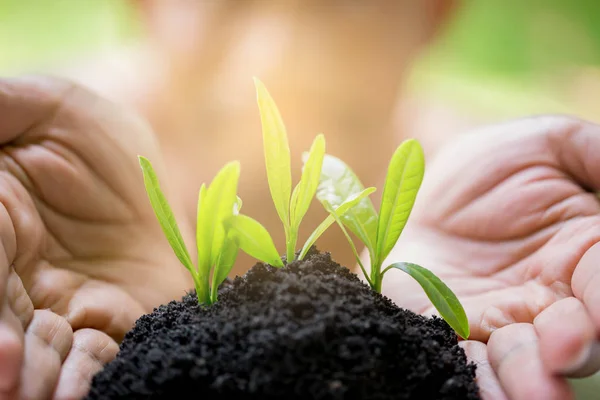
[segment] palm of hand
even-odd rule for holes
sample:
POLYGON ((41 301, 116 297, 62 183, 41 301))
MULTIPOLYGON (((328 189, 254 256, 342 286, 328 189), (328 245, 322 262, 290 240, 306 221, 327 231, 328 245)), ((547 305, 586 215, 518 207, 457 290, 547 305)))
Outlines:
MULTIPOLYGON (((399 246, 388 261, 414 261, 432 270, 455 291, 463 304, 471 325, 471 341, 462 342, 468 355, 479 363, 478 378, 484 399, 527 399, 532 398, 563 399, 572 398, 573 394, 564 376, 585 376, 599 370, 597 337, 600 326, 600 299, 597 290, 600 280, 594 259, 600 240, 600 207, 597 196, 586 189, 600 189, 600 176, 594 176, 593 171, 600 171, 598 127, 581 121, 559 117, 543 117, 514 122, 461 138, 438 158, 428 170, 417 204, 399 246)), ((399 273, 387 279, 384 291, 401 305, 419 312, 434 313, 428 300, 414 282, 399 273)))
MULTIPOLYGON (((600 239, 600 204, 595 195, 586 191, 581 185, 591 185, 592 179, 583 171, 566 171, 582 167, 575 158, 570 158, 569 141, 582 140, 572 125, 554 125, 554 121, 532 120, 530 129, 503 127, 497 131, 463 138, 439 157, 428 171, 418 201, 406 230, 405 244, 392 254, 394 261, 406 260, 416 249, 411 237, 418 237, 419 243, 428 247, 415 261, 431 269, 454 290, 461 300, 471 323, 472 339, 486 341, 495 329, 517 322, 532 322, 541 311, 558 300, 573 295, 571 284, 575 267, 585 252, 600 239)), ((419 290, 411 290, 413 283, 397 274, 390 281, 397 283, 389 295, 398 298, 398 302, 411 309, 428 312, 430 303, 419 290)))
MULTIPOLYGON (((28 82, 12 81, 0 82, 0 107, 5 118, 0 123, 0 139, 4 145, 0 154, 0 188, 3 251, 2 268, 10 276, 1 320, 13 327, 20 324, 25 331, 25 365, 34 347, 29 345, 29 332, 47 342, 48 358, 54 361, 72 358, 71 372, 75 372, 83 357, 70 347, 76 344, 81 353, 90 352, 93 356, 108 359, 116 352, 109 336, 118 341, 141 314, 164 302, 181 296, 190 283, 185 270, 178 265, 166 243, 147 200, 136 156, 138 152, 156 160, 156 146, 145 127, 115 107, 99 100, 89 93, 65 83, 45 80, 28 82), (86 345, 99 348, 85 350, 86 345), (111 348, 102 349, 102 342, 111 348), (75 331, 75 341, 69 331, 75 331)), ((61 385, 82 385, 81 376, 60 376, 61 385)), ((0 348, 9 356, 19 354, 18 346, 0 348)), ((0 378, 0 394, 13 390, 7 382, 4 388, 0 378)), ((4 367, 12 370, 20 363, 15 355, 15 364, 4 367)), ((22 380, 28 380, 28 372, 20 375, 22 380)), ((45 385, 47 391, 55 385, 45 385)))

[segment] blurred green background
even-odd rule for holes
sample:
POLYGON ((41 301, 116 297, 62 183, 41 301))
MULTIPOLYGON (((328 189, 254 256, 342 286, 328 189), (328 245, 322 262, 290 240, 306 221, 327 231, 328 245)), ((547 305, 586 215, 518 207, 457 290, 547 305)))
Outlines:
MULTIPOLYGON (((568 113, 598 121, 600 82, 600 22, 600 1, 594 0, 465 0, 433 46, 417 60, 411 74, 407 91, 417 98, 438 101, 451 108, 453 113, 481 121, 494 120, 538 113, 568 113)), ((140 32, 129 3, 121 0, 0 0, 0 74, 11 75, 48 67, 65 60, 98 53, 134 40, 140 32)), ((577 381, 578 399, 598 398, 599 377, 577 381)))
MULTIPOLYGON (((415 66, 411 82, 412 90, 442 99, 451 98, 458 109, 465 109, 472 113, 501 117, 542 112, 562 112, 576 114, 594 119, 596 104, 580 105, 581 99, 571 100, 568 91, 583 78, 576 74, 584 68, 600 66, 600 2, 595 0, 566 1, 562 0, 463 0, 453 18, 430 51, 422 56, 415 66)), ((0 73, 8 75, 59 62, 70 57, 80 57, 120 45, 129 40, 134 40, 140 31, 129 2, 121 0, 0 0, 0 73)))
MULTIPOLYGON (((598 104, 579 105, 586 100, 577 97, 578 84, 585 86, 587 76, 596 81, 596 69, 600 64, 600 2, 595 0, 577 0, 573 1, 555 0, 488 0, 484 1, 466 0, 428 55, 424 56, 417 65, 414 72, 415 90, 426 89, 443 98, 453 98, 456 106, 493 116, 511 117, 523 114, 557 112, 570 113, 593 119, 598 104)), ((597 99, 591 93, 590 101, 597 99)))

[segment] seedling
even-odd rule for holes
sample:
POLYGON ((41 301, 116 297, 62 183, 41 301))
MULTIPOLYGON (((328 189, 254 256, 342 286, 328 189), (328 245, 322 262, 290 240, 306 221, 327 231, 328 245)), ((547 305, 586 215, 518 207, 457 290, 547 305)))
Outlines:
POLYGON ((455 295, 440 279, 427 269, 415 264, 403 262, 393 263, 382 270, 382 265, 397 242, 408 220, 424 175, 424 154, 419 142, 413 139, 402 142, 393 155, 388 169, 378 215, 370 198, 362 198, 357 204, 342 215, 335 208, 364 190, 362 184, 354 172, 341 160, 328 154, 324 157, 320 179, 316 196, 330 214, 335 219, 348 241, 369 285, 377 292, 381 292, 383 276, 391 269, 399 269, 409 274, 419 283, 440 314, 461 337, 469 338, 469 325, 464 309, 455 295), (370 275, 366 270, 348 231, 349 229, 364 245, 368 251, 370 259, 370 275))
POLYGON ((227 235, 223 223, 225 219, 238 213, 241 206, 241 200, 236 195, 240 171, 239 162, 235 161, 226 164, 216 175, 208 187, 203 183, 199 191, 197 211, 196 242, 198 255, 196 267, 192 261, 171 208, 168 203, 160 187, 157 176, 150 162, 146 157, 139 156, 139 161, 143 172, 145 187, 152 206, 162 229, 177 258, 192 275, 199 303, 208 305, 217 301, 217 293, 219 285, 226 279, 234 264, 239 250, 237 242, 227 235))
MULTIPOLYGON (((292 262, 295 258, 299 227, 317 191, 326 149, 325 139, 322 134, 317 135, 306 157, 300 180, 292 191, 290 151, 286 130, 279 111, 273 99, 262 82, 254 78, 262 127, 264 152, 267 176, 271 196, 278 215, 283 224, 286 241, 286 262, 292 262)), ((253 257, 276 267, 283 267, 284 265, 275 246, 271 236, 263 225, 246 215, 238 214, 228 218, 225 222, 231 233, 238 243, 241 249, 253 257)), ((376 190, 374 188, 367 188, 352 194, 336 205, 335 209, 336 215, 343 215, 350 209, 376 190)), ((297 259, 303 259, 312 245, 336 220, 330 214, 313 232, 306 241, 297 259)))

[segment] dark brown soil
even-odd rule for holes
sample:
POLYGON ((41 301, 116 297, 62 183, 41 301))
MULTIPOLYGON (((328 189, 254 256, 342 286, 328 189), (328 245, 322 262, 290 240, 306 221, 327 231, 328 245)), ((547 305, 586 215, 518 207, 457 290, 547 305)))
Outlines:
POLYGON ((174 399, 191 392, 194 398, 206 400, 217 399, 362 399, 441 399, 479 399, 474 366, 468 362, 455 334, 444 321, 438 318, 426 318, 397 307, 389 299, 374 292, 354 274, 332 261, 329 254, 313 252, 303 262, 294 262, 281 270, 258 263, 243 277, 237 278, 222 288, 219 301, 211 307, 200 308, 193 292, 178 301, 169 303, 140 318, 124 340, 117 358, 94 377, 89 399, 174 399))

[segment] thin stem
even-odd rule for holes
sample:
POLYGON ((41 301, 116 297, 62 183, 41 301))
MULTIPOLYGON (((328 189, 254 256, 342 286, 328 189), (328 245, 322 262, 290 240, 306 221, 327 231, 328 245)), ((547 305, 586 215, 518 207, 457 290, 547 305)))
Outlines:
POLYGON ((297 240, 297 234, 298 233, 294 232, 292 234, 291 229, 287 231, 290 233, 287 235, 286 248, 286 263, 288 264, 294 261, 295 257, 295 252, 297 240))
POLYGON ((383 275, 381 272, 381 263, 376 259, 375 263, 372 265, 371 272, 371 280, 373 284, 372 285, 373 290, 378 293, 381 293, 382 285, 383 275))
POLYGON ((353 241, 339 217, 331 207, 328 207, 328 210, 333 217, 345 236, 360 267, 362 271, 365 278, 371 287, 373 289, 373 283, 365 269, 357 250, 353 241))
POLYGON ((200 275, 198 271, 191 270, 194 284, 199 304, 211 304, 210 298, 209 285, 208 278, 204 279, 205 280, 200 279, 200 275))
POLYGON ((216 280, 214 280, 214 275, 211 283, 210 302, 211 304, 216 302, 217 300, 218 292, 218 288, 216 284, 216 280))

